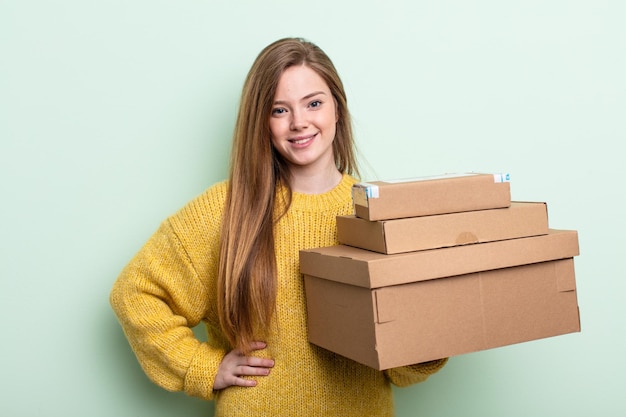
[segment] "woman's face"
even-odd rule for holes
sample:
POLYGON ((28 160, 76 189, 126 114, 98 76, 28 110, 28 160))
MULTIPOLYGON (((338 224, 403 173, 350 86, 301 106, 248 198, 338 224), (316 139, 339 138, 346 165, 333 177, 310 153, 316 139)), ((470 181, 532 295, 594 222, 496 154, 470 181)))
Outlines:
POLYGON ((270 127, 272 144, 290 165, 292 169, 325 170, 335 166, 332 146, 336 131, 337 114, 336 103, 326 82, 312 69, 304 65, 290 67, 285 70, 279 79, 270 117, 270 127))

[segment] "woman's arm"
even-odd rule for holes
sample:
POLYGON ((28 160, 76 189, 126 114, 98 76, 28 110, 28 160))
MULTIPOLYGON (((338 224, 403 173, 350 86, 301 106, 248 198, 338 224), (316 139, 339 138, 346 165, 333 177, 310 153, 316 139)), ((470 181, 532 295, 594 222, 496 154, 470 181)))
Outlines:
POLYGON ((121 273, 114 285, 110 297, 111 305, 144 371, 153 382, 170 391, 184 391, 191 395, 209 399, 213 398, 213 384, 220 363, 227 352, 197 340, 191 329, 205 317, 208 306, 207 289, 194 268, 185 249, 179 240, 169 221, 165 221, 121 273))
POLYGON ((429 376, 437 372, 446 364, 448 359, 444 358, 445 359, 436 360, 402 367, 385 370, 385 374, 393 384, 400 387, 404 387, 425 381, 429 376))

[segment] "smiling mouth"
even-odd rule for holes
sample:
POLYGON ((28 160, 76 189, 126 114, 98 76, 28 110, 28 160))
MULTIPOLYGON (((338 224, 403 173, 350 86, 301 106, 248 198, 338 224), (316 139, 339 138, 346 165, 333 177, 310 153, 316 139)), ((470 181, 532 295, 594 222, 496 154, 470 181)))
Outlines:
POLYGON ((316 135, 316 134, 303 138, 288 139, 289 142, 297 145, 301 145, 306 143, 312 140, 316 135))

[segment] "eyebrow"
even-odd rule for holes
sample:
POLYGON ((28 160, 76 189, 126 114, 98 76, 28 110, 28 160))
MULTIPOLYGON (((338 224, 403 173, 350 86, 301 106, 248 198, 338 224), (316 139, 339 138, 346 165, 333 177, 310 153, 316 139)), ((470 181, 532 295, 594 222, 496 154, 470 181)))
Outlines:
MULTIPOLYGON (((323 91, 316 91, 306 95, 299 100, 302 101, 303 101, 311 98, 321 94, 321 95, 325 95, 327 94, 323 91)), ((279 104, 287 104, 287 101, 281 100, 277 100, 273 103, 274 105, 279 104)))

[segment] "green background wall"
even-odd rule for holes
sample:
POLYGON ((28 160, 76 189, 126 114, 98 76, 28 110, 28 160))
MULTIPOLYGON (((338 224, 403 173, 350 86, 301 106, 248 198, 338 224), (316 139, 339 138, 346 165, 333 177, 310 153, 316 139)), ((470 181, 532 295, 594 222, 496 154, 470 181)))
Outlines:
POLYGON ((108 291, 120 270, 164 218, 225 174, 230 138, 242 80, 259 49, 279 37, 298 35, 315 41, 333 58, 346 84, 367 179, 385 179, 468 171, 510 172, 513 200, 547 201, 551 227, 579 230, 581 254, 575 261, 583 332, 453 358, 445 369, 425 384, 396 390, 397 416, 624 416, 623 379, 626 369, 626 278, 624 274, 624 154, 618 149, 626 139, 626 3, 618 0, 492 1, 286 1, 0 0, 0 209, 1 415, 13 417, 210 416, 211 404, 155 388, 141 372, 108 305, 108 291))

